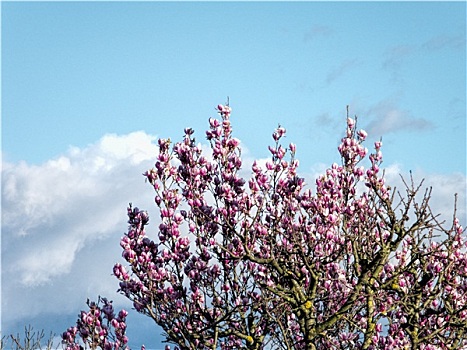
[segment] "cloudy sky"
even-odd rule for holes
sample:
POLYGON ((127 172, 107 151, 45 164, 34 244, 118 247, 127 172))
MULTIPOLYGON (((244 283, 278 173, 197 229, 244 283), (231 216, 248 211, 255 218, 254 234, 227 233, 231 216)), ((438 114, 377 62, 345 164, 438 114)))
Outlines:
MULTIPOLYGON (((119 240, 126 229, 126 206, 130 202, 153 212, 152 193, 141 174, 154 164, 157 137, 180 139, 186 126, 193 127, 202 143, 208 119, 216 116, 214 107, 230 98, 235 136, 241 139, 246 160, 267 157, 272 130, 280 124, 288 130, 287 140, 297 144, 302 176, 310 179, 339 158, 336 148, 345 128, 346 105, 369 133, 369 145, 382 137, 389 184, 400 185, 398 173, 407 176, 412 170, 416 180, 426 179, 425 185, 434 185, 434 209, 450 218, 455 191, 459 193, 459 216, 465 222, 466 164, 466 2, 333 2, 218 2, 143 2, 137 3, 115 2, 2 2, 2 162, 1 313, 3 334, 20 332, 26 324, 57 334, 72 325, 88 297, 107 296, 119 306, 130 306, 116 291, 119 285, 111 273, 114 262, 121 262, 119 240)), ((158 329, 147 319, 131 311, 129 330, 131 348, 162 348, 158 329)))

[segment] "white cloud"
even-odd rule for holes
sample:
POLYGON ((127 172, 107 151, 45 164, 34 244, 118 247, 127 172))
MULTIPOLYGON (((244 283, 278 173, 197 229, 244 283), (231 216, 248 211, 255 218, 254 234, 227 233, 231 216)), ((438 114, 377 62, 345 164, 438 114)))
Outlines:
POLYGON ((388 69, 397 69, 410 57, 414 54, 417 50, 416 46, 410 45, 401 44, 401 45, 394 46, 388 49, 385 54, 385 58, 383 62, 383 68, 388 69))
POLYGON ((141 131, 123 136, 107 135, 97 142, 82 149, 72 148, 64 155, 39 165, 30 165, 24 162, 3 164, 2 183, 2 279, 2 312, 4 321, 17 319, 55 310, 61 311, 69 307, 78 310, 86 297, 97 297, 96 293, 115 292, 118 288, 118 281, 111 277, 113 263, 119 260, 120 251, 119 240, 126 230, 126 207, 130 201, 149 210, 154 207, 151 189, 141 173, 153 166, 158 148, 153 142, 156 138, 141 131))
POLYGON ((383 69, 385 69, 393 73, 393 78, 397 81, 404 80, 399 70, 412 58, 426 56, 438 51, 446 51, 449 55, 449 50, 454 51, 465 51, 466 38, 465 37, 465 30, 463 30, 459 33, 453 34, 441 34, 430 38, 424 42, 408 44, 401 44, 390 47, 386 50, 382 64, 383 69))
POLYGON ((326 84, 328 85, 330 84, 346 73, 350 70, 356 67, 361 63, 359 59, 353 58, 355 59, 349 59, 345 60, 342 62, 336 67, 329 72, 326 77, 326 84))
POLYGON ((431 38, 424 43, 420 46, 427 51, 431 51, 447 49, 458 49, 465 50, 466 41, 465 32, 464 30, 462 34, 454 35, 442 34, 431 38))
POLYGON ((387 98, 372 106, 363 114, 372 119, 366 127, 367 131, 372 135, 385 135, 391 132, 395 132, 403 130, 408 131, 416 131, 416 132, 428 130, 434 127, 432 123, 426 118, 413 116, 411 112, 403 109, 398 106, 397 107, 396 98, 387 98))
MULTIPOLYGON (((434 215, 439 215, 440 220, 446 222, 446 227, 449 227, 452 222, 454 210, 455 198, 457 192, 457 211, 456 215, 465 228, 467 224, 466 198, 467 190, 467 178, 465 174, 457 173, 450 174, 428 173, 420 169, 412 171, 412 176, 414 181, 414 185, 417 186, 423 181, 417 199, 420 201, 426 189, 432 188, 430 203, 431 209, 434 215)), ((402 180, 401 175, 406 183, 410 185, 410 173, 399 164, 393 164, 385 168, 385 178, 388 185, 400 191, 403 196, 406 196, 405 186, 402 180)))

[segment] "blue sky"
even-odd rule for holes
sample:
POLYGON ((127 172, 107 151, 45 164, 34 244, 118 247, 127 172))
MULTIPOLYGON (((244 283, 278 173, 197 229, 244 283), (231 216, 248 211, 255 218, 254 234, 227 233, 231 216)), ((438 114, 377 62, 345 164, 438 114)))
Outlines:
MULTIPOLYGON (((445 214, 452 209, 453 192, 460 192, 459 211, 465 222, 466 144, 466 2, 162 2, 2 2, 2 295, 2 332, 19 331, 28 323, 59 333, 71 324, 87 298, 105 295, 123 305, 125 301, 115 293, 118 286, 111 274, 112 264, 120 260, 119 238, 126 229, 125 214, 128 201, 152 209, 152 194, 140 174, 153 164, 157 137, 181 138, 185 126, 193 127, 202 143, 208 118, 215 117, 214 106, 230 97, 234 135, 241 139, 247 159, 267 157, 272 131, 279 123, 288 130, 287 140, 297 144, 302 174, 310 179, 339 158, 336 148, 344 130, 346 104, 369 134, 369 143, 382 137, 388 178, 398 184, 398 172, 407 175, 410 170, 435 188, 436 209, 445 214)), ((149 349, 161 347, 157 328, 132 312, 134 349, 144 342, 149 349)))

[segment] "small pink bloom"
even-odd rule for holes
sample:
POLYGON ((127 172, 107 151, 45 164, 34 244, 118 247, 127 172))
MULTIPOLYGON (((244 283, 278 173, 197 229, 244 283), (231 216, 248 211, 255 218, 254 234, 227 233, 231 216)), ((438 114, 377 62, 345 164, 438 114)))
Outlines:
POLYGON ((234 148, 236 147, 240 144, 240 140, 236 138, 233 138, 228 141, 228 146, 232 147, 230 148, 234 148))
POLYGON ((296 151, 296 145, 294 143, 290 143, 289 146, 289 148, 292 153, 295 153, 296 151))
POLYGON ((366 131, 362 129, 363 130, 358 131, 357 136, 358 134, 358 136, 362 141, 366 139, 367 135, 368 135, 366 131))
POLYGON ((117 329, 119 328, 120 324, 116 319, 112 319, 111 323, 114 328, 117 329))

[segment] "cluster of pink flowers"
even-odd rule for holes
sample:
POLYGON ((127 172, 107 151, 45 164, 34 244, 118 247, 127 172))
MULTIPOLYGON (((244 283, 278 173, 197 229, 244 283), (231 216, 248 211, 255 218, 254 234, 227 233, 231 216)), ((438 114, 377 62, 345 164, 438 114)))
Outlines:
POLYGON ((62 342, 67 350, 94 349, 99 348, 103 350, 127 350, 128 337, 125 335, 126 327, 126 318, 129 313, 125 310, 119 311, 118 315, 115 315, 112 301, 99 297, 98 303, 87 300, 87 304, 90 310, 81 312, 75 326, 68 328, 62 335, 62 342))
MULTIPOLYGON (((313 191, 299 175, 295 144, 282 145, 286 130, 279 126, 272 134, 274 144, 268 148, 272 156, 265 164, 253 162, 251 178, 240 177, 242 166, 240 143, 232 134, 229 106, 220 105, 216 107, 221 119, 210 118, 206 134, 212 152, 204 152, 193 137, 194 131, 187 127, 183 140, 174 144, 168 139, 159 139, 159 153, 154 167, 143 174, 155 192, 154 198, 160 216, 155 237, 151 238, 145 231, 150 222, 147 212, 130 205, 128 209, 129 229, 120 242, 126 265, 115 264, 113 272, 120 282, 120 292, 132 301, 135 309, 151 318, 164 329, 167 343, 175 344, 177 349, 405 349, 459 349, 467 346, 467 261, 465 232, 456 218, 451 227, 443 227, 429 209, 430 191, 417 198, 420 188, 412 183, 407 184, 404 196, 386 185, 382 169, 382 141, 375 142, 373 153, 363 146, 368 133, 357 129, 356 119, 347 118, 346 132, 338 148, 342 160, 341 164, 332 164, 317 180, 313 191)), ((64 337, 74 340, 77 330, 64 337)))

